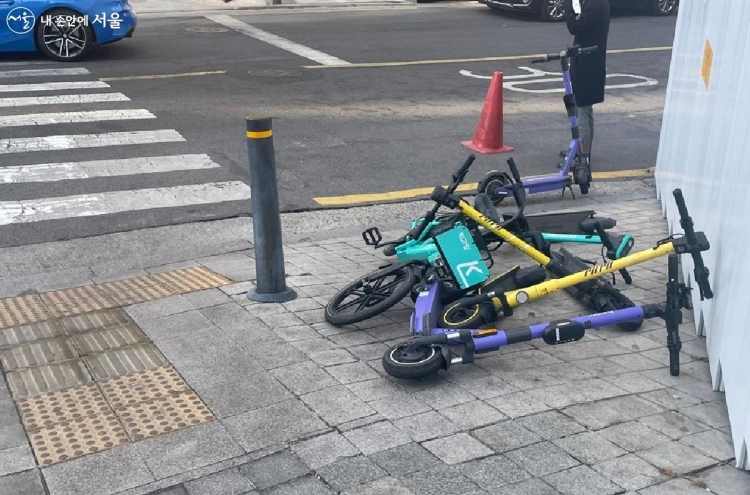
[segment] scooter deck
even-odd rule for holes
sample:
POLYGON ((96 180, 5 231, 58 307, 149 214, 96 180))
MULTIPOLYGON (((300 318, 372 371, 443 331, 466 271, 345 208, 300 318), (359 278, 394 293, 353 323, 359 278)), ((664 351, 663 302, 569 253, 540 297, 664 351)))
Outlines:
MULTIPOLYGON (((518 226, 522 228, 521 231, 528 231, 556 234, 593 235, 597 233, 581 229, 584 224, 584 220, 589 219, 596 213, 592 210, 581 211, 524 215, 523 219, 519 219, 518 226), (521 222, 525 222, 524 226, 521 222)), ((613 228, 616 224, 616 220, 606 217, 595 217, 601 224, 605 230, 613 228)), ((514 215, 506 214, 502 214, 504 221, 511 219, 514 215)))

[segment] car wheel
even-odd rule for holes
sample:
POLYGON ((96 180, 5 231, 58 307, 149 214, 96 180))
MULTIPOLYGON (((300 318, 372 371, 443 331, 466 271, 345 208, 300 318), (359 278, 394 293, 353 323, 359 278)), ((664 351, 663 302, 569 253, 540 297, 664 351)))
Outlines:
POLYGON ((550 22, 561 22, 564 18, 564 0, 541 0, 541 8, 540 17, 543 21, 550 22))
POLYGON ((42 16, 45 20, 49 19, 49 22, 39 22, 36 31, 36 40, 38 49, 48 58, 56 61, 67 62, 75 62, 85 56, 93 44, 93 30, 83 20, 83 16, 76 12, 68 9, 53 9, 42 16))
POLYGON ((677 10, 679 0, 652 0, 651 7, 651 14, 657 16, 668 16, 674 14, 677 10))

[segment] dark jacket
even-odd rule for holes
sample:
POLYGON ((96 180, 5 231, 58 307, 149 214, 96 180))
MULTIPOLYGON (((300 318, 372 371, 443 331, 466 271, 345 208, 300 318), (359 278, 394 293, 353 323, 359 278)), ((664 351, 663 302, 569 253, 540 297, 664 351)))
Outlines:
POLYGON ((565 16, 569 32, 574 36, 574 44, 583 47, 598 45, 598 52, 571 59, 571 79, 578 107, 583 107, 603 102, 606 77, 606 56, 607 44, 610 21, 610 9, 609 0, 581 0, 581 13, 579 17, 572 9, 572 0, 565 0, 565 16))

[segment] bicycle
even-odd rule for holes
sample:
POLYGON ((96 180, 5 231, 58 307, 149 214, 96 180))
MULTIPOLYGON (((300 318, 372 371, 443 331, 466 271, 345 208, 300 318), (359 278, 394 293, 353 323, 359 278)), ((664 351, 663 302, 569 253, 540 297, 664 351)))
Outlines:
POLYGON ((679 376, 679 353, 681 349, 679 326, 682 322, 682 308, 691 309, 690 288, 679 282, 678 259, 680 255, 691 254, 694 264, 693 278, 699 288, 701 300, 714 298, 708 278, 710 270, 704 265, 701 252, 711 249, 704 232, 695 232, 680 188, 672 192, 677 204, 684 236, 675 239, 674 235, 657 243, 656 247, 565 277, 507 293, 473 296, 474 300, 490 298, 512 314, 511 306, 532 301, 543 295, 548 295, 585 280, 591 280, 618 269, 668 254, 668 277, 666 302, 662 304, 648 304, 572 318, 545 322, 506 330, 497 328, 455 330, 442 328, 437 323, 437 315, 442 311, 439 297, 440 285, 428 280, 417 299, 411 321, 411 340, 388 348, 382 359, 383 368, 391 376, 402 379, 424 378, 442 369, 447 371, 451 365, 473 363, 475 355, 491 352, 507 345, 539 339, 552 346, 582 340, 587 329, 631 322, 641 322, 645 319, 659 317, 665 319, 667 330, 667 345, 670 355, 670 375, 679 376), (461 356, 453 357, 449 347, 458 345, 465 346, 461 356))

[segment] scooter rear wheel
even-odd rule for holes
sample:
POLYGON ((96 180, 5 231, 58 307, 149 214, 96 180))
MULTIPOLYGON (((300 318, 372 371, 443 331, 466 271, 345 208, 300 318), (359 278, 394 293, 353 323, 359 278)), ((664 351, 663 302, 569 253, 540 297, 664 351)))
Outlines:
POLYGON ((366 276, 351 283, 342 289, 332 297, 325 309, 325 320, 336 326, 348 325, 366 320, 384 312, 406 297, 412 289, 418 282, 418 276, 413 266, 395 266, 390 270, 384 271, 379 277, 365 282, 366 276))
POLYGON ((444 367, 445 361, 440 348, 436 346, 429 346, 425 345, 409 352, 407 343, 403 343, 392 347, 386 351, 382 359, 382 364, 385 371, 391 376, 401 379, 414 379, 423 378, 432 375, 444 367))

